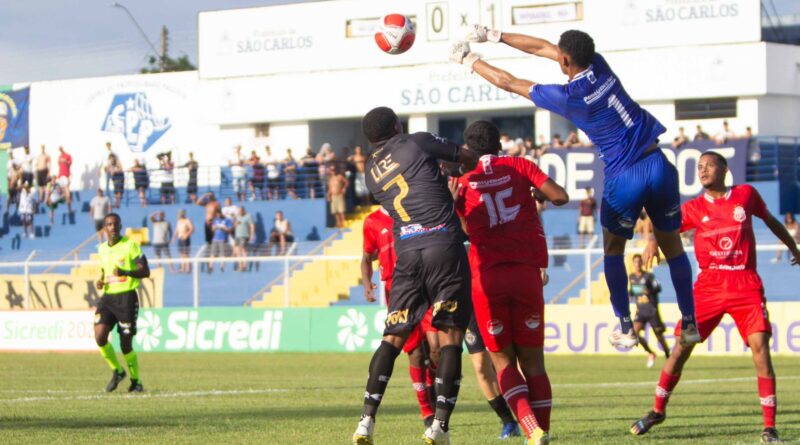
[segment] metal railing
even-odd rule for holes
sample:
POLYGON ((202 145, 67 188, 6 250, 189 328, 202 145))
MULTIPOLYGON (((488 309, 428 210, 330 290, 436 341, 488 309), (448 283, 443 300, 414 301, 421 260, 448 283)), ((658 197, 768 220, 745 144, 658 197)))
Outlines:
MULTIPOLYGON (((252 275, 253 267, 248 268, 251 274, 247 279, 253 281, 253 290, 247 291, 243 286, 245 281, 234 271, 236 263, 260 264, 260 270, 265 271, 269 269, 276 279, 268 280, 274 285, 284 285, 283 298, 284 307, 297 306, 298 295, 292 283, 293 271, 300 269, 298 265, 316 261, 324 261, 334 273, 338 273, 334 263, 351 262, 354 266, 360 263, 362 257, 358 255, 325 256, 319 255, 295 255, 292 250, 285 256, 218 257, 209 258, 205 244, 189 258, 148 259, 151 268, 188 262, 191 266, 191 285, 179 285, 178 293, 191 290, 189 299, 176 295, 178 303, 169 305, 198 307, 202 305, 233 305, 250 304, 258 299, 251 297, 256 289, 261 293, 270 292, 271 288, 263 288, 263 281, 252 275), (208 274, 208 263, 230 265, 231 272, 208 274), (206 291, 211 295, 201 295, 206 291)), ((597 241, 596 237, 585 248, 550 249, 551 266, 548 270, 551 282, 545 289, 545 298, 552 303, 558 302, 564 297, 577 297, 585 289, 583 304, 592 305, 592 283, 597 280, 597 273, 603 253, 602 249, 595 246, 597 241), (557 257, 567 258, 558 266, 553 266, 557 257), (577 286, 582 281, 584 286, 577 286)), ((90 260, 58 260, 50 261, 36 260, 36 251, 32 251, 25 261, 11 262, 0 262, 0 274, 17 273, 21 270, 24 280, 24 309, 32 309, 31 294, 31 278, 47 268, 60 267, 98 266, 98 262, 90 260)), ((777 244, 756 246, 757 252, 776 252, 786 248, 777 244)), ((799 299, 800 295, 781 295, 779 299, 799 299)), ((351 287, 359 286, 359 277, 353 277, 351 287)), ((315 280, 325 282, 325 276, 316 276, 315 280)), ((762 256, 762 270, 773 265, 765 264, 762 256)), ((695 248, 690 246, 685 249, 691 253, 695 248)), ((787 273, 794 273, 796 268, 787 269, 787 273)), ((171 274, 165 274, 166 279, 170 279, 171 274)), ((328 301, 336 300, 334 295, 328 301)), ((768 284, 777 287, 776 283, 768 284)), ((254 272, 263 274, 267 272, 254 272)))

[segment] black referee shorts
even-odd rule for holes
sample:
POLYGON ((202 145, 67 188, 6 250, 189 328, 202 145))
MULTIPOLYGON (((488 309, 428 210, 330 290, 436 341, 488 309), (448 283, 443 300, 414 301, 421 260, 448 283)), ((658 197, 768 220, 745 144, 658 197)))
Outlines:
POLYGON ((403 252, 398 255, 393 275, 390 301, 385 326, 384 335, 410 332, 423 318, 429 307, 433 306, 432 317, 432 325, 439 329, 451 327, 466 328, 472 313, 471 290, 471 277, 466 250, 461 243, 430 246, 422 249, 403 252))
POLYGON ((474 313, 473 312, 469 324, 465 333, 464 340, 469 354, 483 353, 486 349, 486 348, 481 336, 474 313))
POLYGON ((138 293, 134 290, 117 294, 107 294, 101 297, 96 309, 94 325, 101 324, 113 327, 116 323, 119 335, 128 335, 132 336, 136 335, 136 323, 138 316, 139 306, 138 293))

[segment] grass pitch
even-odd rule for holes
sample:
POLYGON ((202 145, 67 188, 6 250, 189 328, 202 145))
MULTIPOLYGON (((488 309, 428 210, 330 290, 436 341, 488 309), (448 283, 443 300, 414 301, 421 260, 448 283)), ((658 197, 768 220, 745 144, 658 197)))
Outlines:
MULTIPOLYGON (((134 396, 127 393, 127 379, 113 395, 102 392, 111 373, 98 354, 0 354, 0 444, 45 443, 82 444, 92 443, 169 444, 348 444, 359 417, 369 354, 164 354, 139 354, 146 393, 134 396)), ((707 444, 757 443, 761 429, 761 413, 752 363, 748 357, 694 357, 672 397, 667 421, 642 438, 629 435, 629 425, 649 410, 663 357, 651 371, 644 367, 645 356, 631 357, 593 356, 547 357, 554 398, 551 434, 554 444, 680 443, 707 444)), ((423 430, 407 371, 407 360, 401 355, 379 414, 375 439, 378 445, 418 443, 423 430)), ((496 438, 501 426, 478 389, 469 359, 464 355, 464 380, 452 421, 451 440, 454 445, 503 443, 496 438)), ((800 435, 800 357, 775 358, 779 395, 778 428, 784 438, 794 443, 800 435)), ((521 437, 505 442, 522 444, 521 437)))

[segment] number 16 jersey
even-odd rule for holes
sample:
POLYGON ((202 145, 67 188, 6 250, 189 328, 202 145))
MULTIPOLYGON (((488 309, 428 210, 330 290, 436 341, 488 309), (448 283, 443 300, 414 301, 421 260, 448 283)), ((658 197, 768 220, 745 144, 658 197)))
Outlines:
POLYGON ((397 256, 406 251, 422 249, 434 245, 462 243, 466 240, 454 209, 453 199, 447 185, 447 180, 440 170, 437 159, 453 162, 458 158, 459 146, 425 131, 412 134, 399 134, 376 146, 367 161, 366 184, 372 194, 389 213, 393 220, 393 232, 397 256))
POLYGON ((476 168, 458 179, 461 187, 456 209, 465 220, 470 242, 470 264, 474 271, 505 263, 521 263, 545 269, 549 263, 545 236, 531 191, 532 187, 539 188, 550 178, 532 162, 524 158, 484 155, 480 159, 476 168))

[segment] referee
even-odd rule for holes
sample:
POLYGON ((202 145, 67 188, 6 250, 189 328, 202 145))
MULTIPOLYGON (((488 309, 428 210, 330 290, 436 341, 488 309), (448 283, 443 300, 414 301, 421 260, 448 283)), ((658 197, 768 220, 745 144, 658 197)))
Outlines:
POLYGON ((120 345, 131 376, 130 392, 143 392, 143 387, 139 376, 138 357, 132 346, 132 340, 136 333, 136 321, 138 316, 139 304, 137 290, 141 279, 150 277, 150 271, 146 258, 137 242, 121 235, 121 220, 118 214, 112 212, 103 219, 103 227, 108 241, 99 245, 98 249, 101 265, 101 276, 96 282, 96 289, 104 291, 96 309, 94 323, 95 339, 102 356, 113 370, 112 377, 106 387, 107 392, 114 391, 127 374, 119 362, 113 346, 108 340, 109 334, 116 324, 120 340, 120 345))

